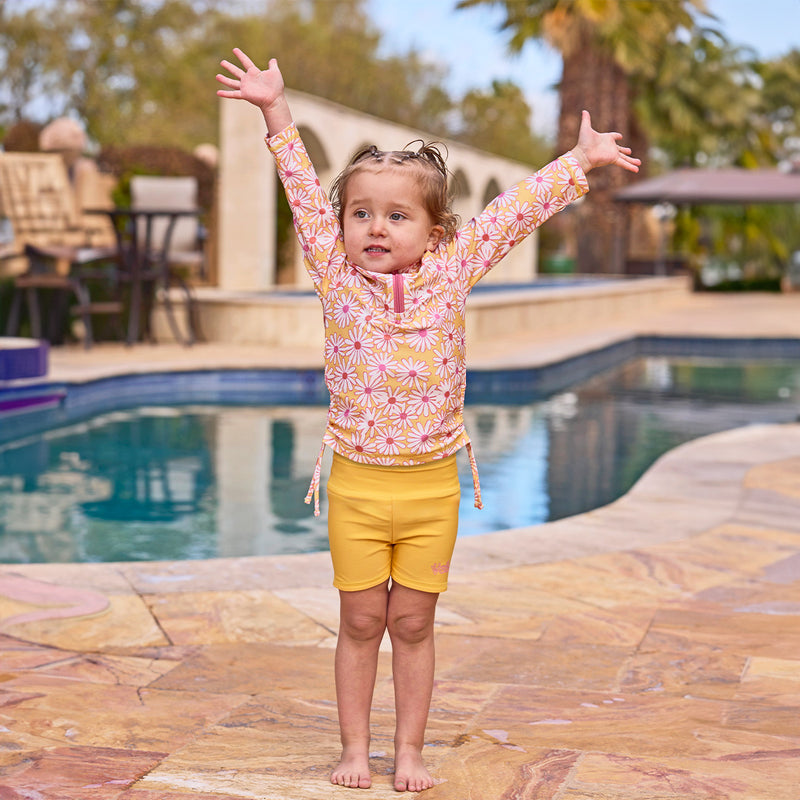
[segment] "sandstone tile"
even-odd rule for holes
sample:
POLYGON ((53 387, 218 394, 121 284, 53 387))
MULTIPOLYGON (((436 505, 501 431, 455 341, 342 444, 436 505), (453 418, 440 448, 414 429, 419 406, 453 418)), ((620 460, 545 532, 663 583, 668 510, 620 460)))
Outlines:
MULTIPOLYGON (((464 648, 460 662, 440 671, 440 677, 446 680, 474 680, 486 683, 505 683, 562 688, 580 687, 596 691, 609 690, 618 685, 620 675, 631 655, 631 648, 588 644, 570 645, 561 643, 546 645, 535 642, 501 639, 461 637, 464 648)), ((440 640, 446 639, 446 635, 441 635, 440 640)))
MULTIPOLYGON (((88 683, 104 683, 137 686, 145 686, 175 667, 175 662, 108 655, 78 655, 62 654, 61 658, 53 660, 49 663, 38 664, 33 668, 37 674, 68 678, 88 683)), ((21 671, 28 671, 21 667, 17 667, 21 671)))
MULTIPOLYGON (((690 609, 715 614, 765 614, 776 617, 800 618, 800 588, 793 583, 785 584, 776 581, 770 582, 765 575, 760 578, 743 581, 733 581, 723 586, 718 586, 698 594, 694 603, 687 604, 690 609)), ((681 607, 682 603, 675 603, 671 607, 681 607)))
POLYGON ((660 544, 649 549, 651 553, 666 555, 687 564, 695 565, 715 571, 723 577, 730 572, 741 575, 758 575, 762 569, 777 560, 796 552, 798 542, 792 542, 766 539, 761 533, 747 526, 727 524, 712 529, 687 541, 682 541, 660 544))
POLYGON ((162 752, 101 747, 74 746, 70 747, 57 747, 21 758, 16 765, 6 765, 0 786, 1 797, 11 800, 63 800, 66 796, 90 800, 112 800, 119 797, 125 789, 154 767, 167 754, 162 752))
POLYGON ((753 656, 781 658, 796 658, 800 652, 800 616, 792 616, 757 613, 714 613, 686 608, 663 608, 656 613, 650 630, 641 647, 644 651, 666 646, 675 648, 677 652, 684 652, 699 643, 726 649, 730 653, 753 656))
POLYGON ((507 798, 554 800, 558 797, 580 753, 572 751, 561 751, 539 748, 525 753, 492 737, 477 736, 466 738, 440 762, 438 773, 447 777, 422 796, 434 800, 500 800, 507 798))
POLYGON ((788 556, 775 561, 763 569, 763 580, 772 583, 786 584, 784 585, 794 584, 793 588, 796 590, 800 584, 800 552, 796 552, 788 556))
POLYGON ((740 729, 749 733, 756 732, 782 737, 794 739, 794 746, 800 748, 800 716, 797 712, 797 708, 793 706, 760 705, 746 700, 733 700, 725 704, 722 720, 723 725, 727 728, 740 729))
MULTIPOLYGON (((277 724, 265 729, 211 727, 203 735, 166 759, 137 784, 137 788, 220 794, 246 798, 315 800, 319 798, 340 798, 345 790, 330 783, 329 776, 339 757, 340 748, 337 739, 311 728, 277 724)), ((365 797, 397 797, 390 782, 390 760, 379 758, 375 760, 374 786, 365 797)))
POLYGON ((333 684, 334 653, 324 648, 263 643, 225 644, 209 646, 152 684, 152 688, 180 691, 189 685, 196 691, 225 693, 264 694, 280 689, 290 688, 303 693, 309 691, 324 697, 334 697, 333 684))
POLYGON ((614 575, 622 575, 626 578, 640 580, 647 583, 655 582, 670 591, 678 589, 687 592, 696 592, 718 584, 727 580, 727 574, 715 566, 708 567, 694 563, 690 560, 684 559, 679 552, 674 557, 657 547, 646 550, 630 550, 626 552, 603 556, 598 556, 585 560, 592 566, 614 575))
MULTIPOLYGON (((3 786, 2 777, 7 771, 25 759, 30 759, 43 752, 51 749, 59 743, 48 736, 46 731, 41 735, 34 735, 21 730, 16 724, 14 709, 0 707, 0 790, 3 786)), ((15 698, 20 701, 29 698, 20 695, 15 698)), ((0 697, 0 703, 4 699, 0 697)))
POLYGON ((301 588, 283 589, 275 590, 273 594, 299 612, 315 622, 330 634, 335 635, 339 627, 339 598, 338 591, 331 586, 305 586, 301 588))
POLYGON ((331 585, 332 571, 329 554, 324 552, 288 556, 227 558, 176 562, 137 562, 121 565, 120 569, 135 590, 142 594, 160 594, 188 592, 227 591, 233 586, 245 590, 273 590, 306 586, 331 585))
POLYGON ((149 596, 147 602, 160 627, 174 644, 216 644, 230 642, 305 642, 316 643, 332 636, 331 632, 271 593, 263 590, 191 593, 189 592, 149 596))
POLYGON ((210 723, 216 721, 247 700, 246 696, 233 693, 215 694, 199 691, 164 691, 120 685, 94 684, 37 675, 21 675, 15 682, 15 691, 30 695, 13 708, 13 720, 9 727, 16 733, 46 737, 54 744, 67 743, 78 746, 169 751, 183 744, 210 723))
POLYGON ((800 660, 792 660, 756 657, 748 660, 747 667, 742 678, 740 689, 733 699, 766 705, 770 704, 800 707, 800 660))
POLYGON ((668 585, 655 580, 646 580, 621 574, 610 569, 613 559, 595 564, 593 559, 602 557, 590 557, 579 561, 536 565, 521 568, 515 573, 540 591, 556 595, 589 605, 607 609, 625 605, 646 606, 685 596, 685 592, 678 586, 668 585))
POLYGON ((720 699, 731 699, 739 692, 741 678, 748 661, 745 656, 719 652, 688 652, 679 656, 672 652, 656 651, 636 653, 627 666, 627 673, 622 677, 621 688, 626 692, 643 693, 662 693, 682 696, 688 694, 697 697, 720 699))
POLYGON ((797 786, 790 754, 761 757, 751 760, 696 760, 684 758, 677 754, 673 757, 660 759, 627 757, 602 753, 588 753, 579 760, 566 788, 559 797, 571 800, 666 800, 721 800, 753 800, 759 798, 774 800, 795 800, 797 786))
POLYGON ((761 527, 770 527, 794 533, 800 532, 800 503, 797 499, 771 492, 760 490, 749 490, 736 512, 732 520, 740 524, 761 527))
POLYGON ((12 566, 4 566, 3 570, 27 577, 32 580, 51 584, 56 587, 67 587, 82 590, 87 588, 105 595, 135 593, 122 571, 123 565, 108 563, 54 563, 52 564, 16 564, 12 566))
POLYGON ((610 610, 602 609, 590 609, 580 614, 558 615, 551 620, 539 641, 545 645, 575 646, 582 644, 610 646, 633 649, 643 640, 655 611, 655 608, 630 606, 610 610))
POLYGON ((789 458, 783 460, 754 465, 745 476, 743 485, 748 488, 758 488, 767 490, 772 492, 785 494, 800 500, 800 458, 789 458))
POLYGON ((182 790, 175 791, 160 789, 142 789, 135 785, 134 787, 125 791, 119 796, 119 800, 187 800, 188 797, 193 797, 199 800, 241 800, 242 795, 223 794, 203 792, 187 794, 187 792, 182 790))
POLYGON ((12 625, 6 631, 29 642, 76 651, 98 651, 106 648, 137 645, 142 646, 155 646, 167 644, 167 640, 139 596, 118 594, 109 596, 110 605, 107 611, 99 616, 74 619, 46 619, 12 625))
POLYGON ((0 636, 0 664, 3 670, 11 672, 18 670, 34 669, 52 664, 57 664, 73 658, 76 654, 61 649, 44 647, 3 636, 0 636))
POLYGON ((291 728, 297 731, 305 730, 333 737, 337 743, 339 735, 336 704, 329 696, 315 696, 313 692, 300 696, 293 688, 254 696, 235 708, 216 723, 218 728, 234 731, 244 729, 268 733, 282 728, 291 728))
POLYGON ((795 749, 800 742, 793 732, 792 722, 784 716, 774 724, 769 723, 769 708, 753 711, 754 729, 747 728, 747 714, 752 710, 746 704, 661 694, 626 694, 547 690, 529 687, 508 686, 499 690, 483 711, 472 722, 478 730, 502 729, 507 732, 509 741, 527 751, 543 747, 591 752, 604 752, 626 757, 687 757, 709 759, 749 759, 768 754, 780 759, 784 751, 795 749))

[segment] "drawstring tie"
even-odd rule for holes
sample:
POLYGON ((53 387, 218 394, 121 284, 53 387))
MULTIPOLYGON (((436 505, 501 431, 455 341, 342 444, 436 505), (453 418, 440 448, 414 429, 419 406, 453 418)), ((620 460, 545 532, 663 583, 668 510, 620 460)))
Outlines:
MULTIPOLYGON (((316 462, 310 486, 304 502, 310 504, 313 496, 314 506, 314 516, 319 518, 320 514, 319 498, 321 475, 321 470, 323 457, 326 445, 323 443, 319 452, 316 462)), ((469 459, 473 482, 474 496, 474 505, 478 510, 483 508, 478 470, 476 461, 471 443, 469 441, 466 446, 469 459)))
POLYGON ((304 502, 309 505, 313 496, 314 502, 314 516, 319 518, 320 514, 319 495, 321 470, 323 457, 326 445, 323 442, 317 458, 310 486, 304 502))
POLYGON ((473 481, 474 495, 474 505, 478 510, 483 508, 478 470, 472 447, 471 442, 468 442, 466 447, 470 463, 473 481))

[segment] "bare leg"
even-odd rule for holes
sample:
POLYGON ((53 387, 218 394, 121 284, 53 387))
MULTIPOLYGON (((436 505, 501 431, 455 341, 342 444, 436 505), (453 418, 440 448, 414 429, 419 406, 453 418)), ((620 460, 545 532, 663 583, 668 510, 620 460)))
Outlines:
POLYGON ((335 677, 342 750, 341 762, 331 774, 331 783, 353 788, 369 788, 372 784, 369 770, 370 712, 376 676, 379 648, 386 626, 388 598, 387 582, 363 591, 351 592, 340 591, 340 626, 335 659, 335 677))
POLYGON ((433 687, 435 659, 434 644, 434 618, 438 594, 419 591, 394 583, 389 594, 387 625, 392 641, 396 715, 395 750, 395 777, 394 788, 398 791, 421 791, 433 786, 433 780, 422 760, 422 752, 433 687))

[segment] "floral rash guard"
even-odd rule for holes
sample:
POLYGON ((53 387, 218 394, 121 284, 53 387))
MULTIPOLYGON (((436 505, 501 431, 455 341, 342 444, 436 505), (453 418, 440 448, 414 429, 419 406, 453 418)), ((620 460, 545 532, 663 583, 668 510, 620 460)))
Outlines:
POLYGON ((464 225, 451 240, 424 254, 420 262, 394 274, 371 273, 347 260, 338 219, 318 179, 295 125, 265 140, 273 154, 294 218, 294 225, 303 250, 305 263, 323 307, 325 379, 330 395, 328 419, 307 502, 314 496, 316 515, 319 511, 319 487, 322 456, 326 445, 354 462, 393 466, 414 465, 444 458, 467 446, 474 479, 476 507, 481 507, 476 465, 463 419, 466 378, 465 347, 465 302, 474 285, 522 239, 558 211, 588 191, 587 179, 573 155, 564 155, 495 198, 482 213, 464 225))

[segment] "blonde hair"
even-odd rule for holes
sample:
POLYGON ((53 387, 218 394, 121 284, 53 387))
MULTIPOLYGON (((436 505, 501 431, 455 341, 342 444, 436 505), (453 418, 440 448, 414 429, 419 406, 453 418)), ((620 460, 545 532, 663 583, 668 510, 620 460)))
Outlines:
POLYGON ((411 168, 416 170, 422 192, 423 204, 434 224, 442 227, 444 232, 440 240, 444 242, 452 239, 459 225, 459 218, 451 210, 451 199, 448 188, 448 172, 445 159, 436 143, 426 143, 420 139, 406 145, 406 149, 395 151, 381 151, 374 145, 363 148, 354 155, 346 167, 337 177, 331 187, 331 201, 340 223, 343 224, 343 213, 346 202, 347 186, 350 178, 359 171, 367 168, 373 164, 386 164, 394 167, 411 168), (421 146, 416 150, 409 149, 418 142, 421 146))

